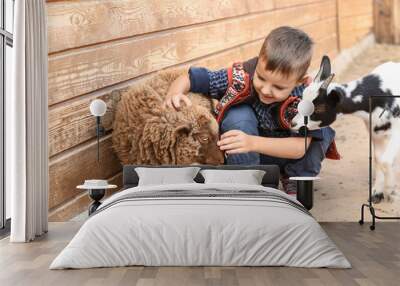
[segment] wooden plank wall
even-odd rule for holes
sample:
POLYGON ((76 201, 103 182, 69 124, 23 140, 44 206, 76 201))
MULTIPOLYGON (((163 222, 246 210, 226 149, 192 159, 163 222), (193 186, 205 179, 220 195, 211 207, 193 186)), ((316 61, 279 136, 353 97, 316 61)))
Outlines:
POLYGON ((374 26, 374 30, 376 37, 377 42, 381 43, 396 44, 400 44, 400 0, 381 0, 374 2, 374 20, 375 24, 374 26))
POLYGON ((85 209, 88 203, 87 194, 76 191, 75 186, 90 178, 104 178, 121 185, 121 166, 111 149, 111 130, 114 107, 119 98, 118 90, 147 78, 160 69, 201 65, 211 68, 222 68, 235 61, 247 59, 257 55, 264 38, 274 27, 285 25, 300 27, 312 36, 316 44, 313 68, 317 66, 322 55, 336 56, 341 47, 347 47, 357 42, 348 35, 356 32, 358 39, 366 34, 371 11, 359 3, 370 0, 231 0, 219 1, 205 0, 201 1, 183 0, 82 0, 60 1, 47 1, 49 54, 49 125, 50 191, 49 198, 50 220, 65 220, 85 209), (89 112, 90 100, 101 98, 107 102, 108 111, 102 121, 108 133, 101 141, 101 161, 96 163, 95 122, 89 112), (359 27, 349 28, 346 23, 350 22, 355 25, 357 21, 351 22, 355 15, 364 22, 359 27), (338 30, 345 34, 338 36, 338 30))
POLYGON ((338 25, 339 45, 339 49, 341 50, 349 48, 363 38, 369 33, 373 31, 373 0, 338 0, 338 25))

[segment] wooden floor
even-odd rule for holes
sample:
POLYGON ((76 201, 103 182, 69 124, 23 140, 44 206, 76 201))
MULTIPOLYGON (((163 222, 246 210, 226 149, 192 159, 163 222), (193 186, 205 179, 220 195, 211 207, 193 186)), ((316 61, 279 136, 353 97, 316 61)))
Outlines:
POLYGON ((400 285, 400 222, 378 222, 376 231, 370 231, 368 225, 361 226, 356 223, 320 223, 331 238, 335 242, 352 264, 353 268, 348 270, 332 269, 311 269, 280 267, 133 267, 90 269, 84 270, 48 270, 48 266, 55 257, 59 253, 80 227, 81 222, 68 222, 64 223, 51 223, 49 233, 41 239, 28 244, 10 244, 7 238, 0 241, 0 286, 35 285, 69 286, 82 285, 165 285, 169 286, 188 285, 317 285, 400 285))

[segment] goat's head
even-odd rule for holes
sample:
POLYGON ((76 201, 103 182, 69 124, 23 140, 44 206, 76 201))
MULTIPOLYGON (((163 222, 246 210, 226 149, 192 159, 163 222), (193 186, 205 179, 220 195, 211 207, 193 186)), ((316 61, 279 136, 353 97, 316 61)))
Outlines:
MULTIPOLYGON (((342 95, 340 90, 334 89, 327 89, 334 76, 331 72, 331 64, 328 56, 323 56, 321 63, 320 69, 313 81, 310 85, 306 87, 303 93, 303 99, 310 101, 314 104, 314 113, 309 118, 307 127, 311 130, 331 125, 336 120, 338 104, 342 95)), ((297 130, 304 125, 304 117, 298 113, 291 121, 291 130, 297 130)))

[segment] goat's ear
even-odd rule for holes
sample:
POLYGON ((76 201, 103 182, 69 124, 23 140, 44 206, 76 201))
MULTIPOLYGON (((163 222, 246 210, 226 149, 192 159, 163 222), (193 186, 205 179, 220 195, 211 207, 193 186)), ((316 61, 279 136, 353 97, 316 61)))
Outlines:
POLYGON ((324 55, 321 61, 320 69, 314 79, 314 82, 320 82, 326 80, 331 74, 331 65, 330 60, 328 56, 324 55))
POLYGON ((328 76, 328 77, 323 83, 321 86, 321 90, 322 89, 328 90, 327 89, 329 85, 332 81, 335 75, 335 74, 332 73, 332 74, 328 76))
POLYGON ((338 88, 334 88, 336 89, 332 89, 328 95, 327 94, 329 104, 336 107, 342 100, 343 102, 344 96, 345 98, 345 93, 342 89, 338 88))

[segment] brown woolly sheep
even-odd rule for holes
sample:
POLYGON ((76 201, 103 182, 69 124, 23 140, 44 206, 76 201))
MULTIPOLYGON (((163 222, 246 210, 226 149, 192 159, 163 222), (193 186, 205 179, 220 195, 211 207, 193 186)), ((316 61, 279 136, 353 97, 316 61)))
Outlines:
POLYGON ((131 87, 127 90, 122 92, 120 102, 117 104, 112 135, 113 147, 122 164, 140 164, 157 165, 170 164, 174 165, 189 164, 222 164, 224 160, 223 154, 216 144, 219 137, 218 125, 211 112, 213 105, 212 100, 199 94, 190 94, 193 105, 189 107, 184 107, 179 111, 163 107, 164 98, 171 82, 178 76, 181 72, 160 72, 139 86, 131 87))

